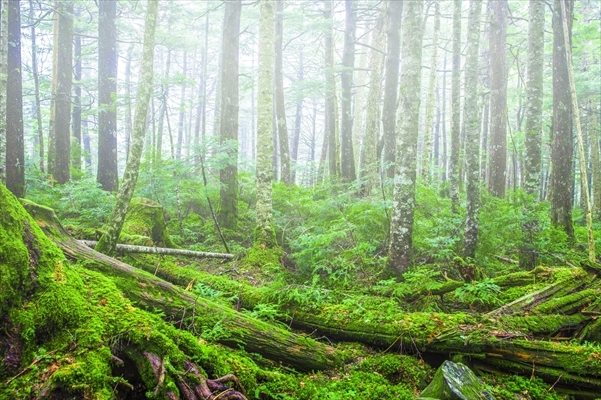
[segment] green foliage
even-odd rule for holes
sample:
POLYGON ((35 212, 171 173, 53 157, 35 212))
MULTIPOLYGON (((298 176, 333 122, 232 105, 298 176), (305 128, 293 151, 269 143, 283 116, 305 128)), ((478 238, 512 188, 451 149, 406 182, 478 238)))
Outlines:
POLYGON ((499 295, 501 291, 499 286, 495 284, 489 279, 485 279, 483 280, 469 283, 457 289, 454 294, 457 300, 466 305, 476 308, 480 310, 487 309, 498 306, 502 304, 499 298, 499 295))
POLYGON ((488 375, 484 377, 488 387, 488 391, 495 399, 502 400, 511 400, 516 399, 516 394, 520 398, 527 398, 533 400, 560 400, 565 398, 554 391, 548 383, 537 377, 526 378, 516 375, 496 376, 488 375))

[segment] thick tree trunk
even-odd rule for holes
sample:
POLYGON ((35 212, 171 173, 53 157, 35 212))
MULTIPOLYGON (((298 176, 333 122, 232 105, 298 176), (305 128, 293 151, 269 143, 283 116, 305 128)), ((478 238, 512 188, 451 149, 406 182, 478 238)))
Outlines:
POLYGON ((21 35, 20 20, 20 2, 16 0, 8 0, 8 23, 6 27, 8 31, 7 76, 6 99, 6 186, 17 197, 25 197, 25 168, 22 93, 21 35))
POLYGON ((404 15, 402 29, 403 57, 401 67, 398 120, 397 124, 399 131, 396 141, 396 160, 394 182, 394 202, 390 231, 391 240, 388 255, 388 269, 400 280, 411 263, 412 249, 412 236, 414 219, 417 157, 417 147, 420 103, 420 91, 415 89, 421 85, 421 71, 423 28, 422 20, 423 8, 423 2, 410 2, 404 5, 404 15))
POLYGON ((8 0, 0 0, 0 183, 5 184, 6 180, 6 119, 7 115, 6 111, 7 103, 7 99, 6 95, 7 89, 7 74, 8 31, 8 12, 9 4, 8 0))
POLYGON ((479 150, 480 145, 479 140, 480 123, 479 119, 477 82, 478 76, 478 53, 480 33, 480 24, 482 0, 471 0, 468 27, 468 43, 465 78, 465 89, 466 95, 465 104, 466 148, 466 174, 467 178, 466 201, 466 214, 465 231, 463 245, 463 258, 475 257, 478 235, 478 218, 480 202, 480 176, 479 169, 480 165, 479 150))
MULTIPOLYGON (((325 127, 327 142, 328 169, 331 179, 336 180, 340 175, 340 165, 339 142, 337 126, 337 109, 336 88, 334 64, 333 20, 332 11, 332 0, 323 0, 324 7, 323 12, 325 20, 324 25, 325 79, 326 84, 325 91, 325 127)), ((325 152, 325 145, 321 150, 325 152)))
POLYGON ((288 186, 291 182, 290 159, 290 152, 284 93, 283 68, 283 22, 284 0, 276 0, 275 31, 275 67, 274 71, 275 77, 275 108, 279 148, 280 174, 280 178, 283 183, 288 186))
POLYGON ((460 111, 461 109, 460 100, 461 54, 461 16, 462 0, 454 0, 453 23, 453 46, 451 87, 451 138, 449 168, 449 182, 450 196, 452 203, 452 210, 455 214, 459 214, 460 210, 460 200, 459 196, 460 178, 460 130, 460 111))
MULTIPOLYGON (((75 174, 74 178, 80 178, 82 173, 82 142, 81 119, 82 115, 81 98, 82 62, 82 54, 81 29, 78 28, 74 35, 74 41, 73 54, 74 58, 73 77, 73 97, 72 120, 72 138, 73 140, 71 152, 72 164, 73 171, 75 174)), ((73 17, 77 18, 80 14, 80 6, 78 4, 76 13, 73 17)), ((39 119, 41 123, 41 115, 39 119)))
MULTIPOLYGON (((30 30, 31 34, 31 39, 32 65, 31 65, 34 82, 35 102, 35 110, 36 114, 38 137, 37 135, 38 147, 39 164, 40 171, 45 172, 44 159, 45 159, 44 140, 42 118, 42 112, 40 102, 40 97, 39 80, 37 48, 35 23, 34 22, 34 10, 33 1, 29 0, 29 5, 30 9, 29 14, 29 22, 31 26, 30 30)), ((0 114, 0 121, 5 118, 0 114)), ((0 165, 2 164, 0 160, 0 165)))
POLYGON ((356 30, 355 13, 353 4, 353 0, 345 0, 345 11, 346 19, 342 65, 343 69, 341 73, 341 114, 340 137, 341 176, 343 181, 349 183, 356 179, 355 163, 353 147, 352 129, 353 121, 351 112, 352 96, 352 86, 354 69, 355 53, 355 42, 356 30))

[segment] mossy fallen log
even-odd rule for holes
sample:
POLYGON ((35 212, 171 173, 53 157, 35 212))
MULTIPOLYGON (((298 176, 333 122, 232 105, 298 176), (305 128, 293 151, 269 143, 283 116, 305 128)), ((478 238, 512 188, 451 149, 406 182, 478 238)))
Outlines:
MULTIPOLYGON (((203 252, 180 249, 157 247, 140 246, 124 244, 116 244, 116 250, 123 253, 130 253, 153 254, 164 255, 179 256, 195 258, 208 258, 229 259, 233 259, 235 255, 226 253, 203 252)), ((97 241, 85 240, 80 240, 80 242, 92 248, 98 243, 97 241)))
POLYGON ((49 238, 53 240, 67 257, 80 261, 87 268, 111 276, 116 285, 130 300, 140 305, 161 310, 172 320, 178 321, 178 325, 195 332, 212 331, 211 338, 222 344, 236 348, 240 347, 251 353, 257 353, 268 359, 288 365, 302 371, 330 369, 343 365, 342 355, 333 348, 304 336, 295 334, 286 330, 256 319, 232 309, 194 295, 157 277, 117 260, 97 252, 69 236, 60 223, 51 209, 29 202, 24 202, 25 207, 49 238))

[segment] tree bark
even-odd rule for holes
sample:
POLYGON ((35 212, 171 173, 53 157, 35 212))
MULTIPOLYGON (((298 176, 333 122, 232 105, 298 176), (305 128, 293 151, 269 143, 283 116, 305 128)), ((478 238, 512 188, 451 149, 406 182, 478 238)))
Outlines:
POLYGON ((145 24, 143 50, 139 79, 136 97, 136 109, 132 147, 129 159, 125 169, 123 181, 118 193, 115 204, 106 226, 106 233, 102 235, 96 247, 98 251, 107 254, 114 254, 118 238, 132 197, 136 186, 146 130, 146 123, 153 82, 153 61, 158 0, 149 0, 145 24))
MULTIPOLYGON (((82 173, 82 142, 81 119, 82 114, 81 101, 82 60, 81 47, 81 29, 78 28, 74 35, 74 45, 73 50, 74 54, 73 81, 73 98, 72 121, 72 136, 73 140, 71 152, 72 164, 73 171, 75 174, 74 178, 80 178, 82 173)), ((77 18, 80 14, 80 6, 78 5, 76 12, 73 17, 77 18)))
POLYGON ((527 102, 525 113, 525 131, 524 190, 532 199, 527 199, 524 208, 525 220, 522 230, 524 235, 523 246, 520 252, 520 266, 525 269, 531 269, 535 267, 538 259, 536 245, 539 228, 532 202, 536 203, 539 197, 541 174, 542 115, 543 93, 544 43, 545 3, 541 0, 530 0, 529 7, 528 56, 527 62, 526 93, 527 102))
POLYGON ((461 54, 461 16, 462 0, 454 0, 453 23, 453 46, 451 87, 451 140, 449 166, 449 182, 450 196, 452 203, 452 210, 454 214, 459 214, 460 208, 459 188, 460 184, 460 137, 461 133, 460 120, 460 113, 461 107, 460 100, 461 54))
POLYGON ((423 29, 422 19, 423 9, 423 2, 410 2, 405 4, 402 28, 402 36, 403 56, 401 64, 399 106, 397 126, 399 130, 396 142, 396 159, 394 183, 394 197, 390 233, 391 241, 388 253, 388 269, 400 280, 411 263, 412 251, 412 235, 414 219, 417 158, 417 147, 420 101, 420 91, 415 89, 421 87, 421 72, 423 29))
MULTIPOLYGON (((34 21, 34 10, 33 1, 29 0, 29 18, 31 37, 32 65, 31 65, 34 82, 35 102, 35 110, 36 114, 38 137, 37 135, 38 146, 39 167, 41 172, 45 172, 44 159, 45 161, 44 139, 42 119, 42 112, 40 102, 39 75, 38 68, 37 46, 36 37, 36 31, 34 21)), ((0 114, 0 119, 5 119, 0 114)))
MULTIPOLYGON (((572 188, 574 180, 572 172, 573 154, 572 109, 567 70, 568 61, 566 57, 565 43, 571 43, 571 38, 564 39, 562 21, 561 2, 566 0, 555 0, 553 15, 553 126, 553 134, 551 154, 552 171, 551 176, 551 220, 554 226, 562 228, 570 239, 574 241, 574 229, 572 221, 572 208, 573 192, 572 188)), ((569 31, 571 31, 572 12, 573 2, 568 1, 566 7, 569 31)))
POLYGON ((480 202, 480 180, 479 133, 480 127, 478 103, 478 91, 477 87, 478 73, 478 53, 480 33, 480 24, 482 0, 471 0, 468 24, 468 43, 465 78, 465 89, 466 97, 465 102, 466 152, 466 210, 465 231, 463 245, 463 258, 474 258, 478 239, 478 218, 480 202))
POLYGON ((507 168, 507 86, 506 49, 507 15, 508 4, 506 0, 491 1, 490 41, 491 79, 490 114, 491 118, 490 131, 489 160, 489 180, 488 185, 490 193, 497 197, 504 197, 505 193, 507 168))
MULTIPOLYGON (((154 254, 178 256, 197 258, 211 258, 230 259, 234 258, 234 254, 223 253, 201 252, 182 249, 178 249, 158 247, 139 246, 124 244, 116 244, 116 251, 124 253, 131 253, 154 254)), ((98 241, 82 240, 82 243, 92 248, 97 245, 98 241)))
MULTIPOLYGON (((323 0, 324 7, 323 12, 325 20, 324 25, 325 79, 326 84, 325 91, 325 128, 327 140, 328 169, 330 177, 334 180, 340 176, 340 155, 338 150, 339 142, 337 127, 336 83, 335 82, 334 59, 333 27, 332 6, 332 0, 323 0)), ((325 151, 325 146, 321 151, 325 151)))
POLYGON ((290 153, 286 115, 284 93, 283 70, 283 22, 284 0, 276 0, 275 28, 275 68, 274 72, 275 76, 275 107, 279 148, 280 164, 280 179, 287 186, 291 184, 290 157, 290 153))
POLYGON ((184 143, 184 131, 185 121, 186 99, 186 88, 187 66, 187 51, 183 51, 183 59, 182 74, 184 79, 181 87, 180 102, 179 111, 178 128, 178 132, 176 148, 176 160, 181 160, 182 152, 182 147, 184 143))
POLYGON ((22 74, 21 51, 20 0, 8 0, 8 22, 7 27, 8 35, 6 107, 6 186, 15 196, 20 198, 25 197, 25 167, 23 113, 22 98, 22 74))
POLYGON ((8 12, 9 4, 8 0, 0 0, 0 183, 5 184, 6 182, 6 156, 7 112, 7 65, 8 49, 9 45, 8 38, 8 12))

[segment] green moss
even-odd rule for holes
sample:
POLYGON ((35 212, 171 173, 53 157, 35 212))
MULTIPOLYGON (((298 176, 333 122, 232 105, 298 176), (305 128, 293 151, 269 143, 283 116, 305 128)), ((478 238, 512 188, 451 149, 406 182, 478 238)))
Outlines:
POLYGON ((281 259, 283 255, 283 250, 279 247, 270 247, 264 244, 259 244, 255 243, 248 251, 246 258, 242 262, 250 267, 269 268, 273 268, 275 272, 280 269, 281 259))
POLYGON ((163 207, 149 199, 139 198, 133 198, 130 203, 123 225, 120 240, 121 243, 127 243, 137 245, 153 245, 161 247, 177 248, 171 239, 167 230, 164 214, 163 207), (146 238, 151 238, 149 242, 146 238))

